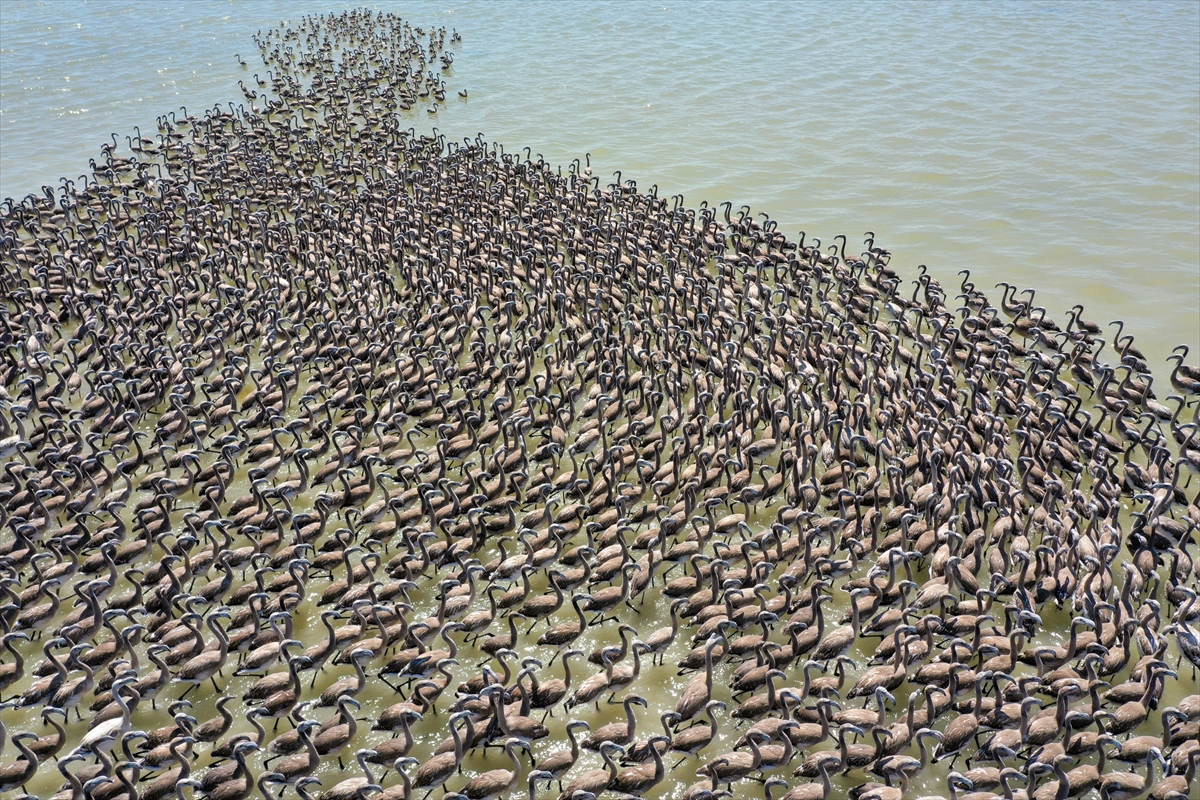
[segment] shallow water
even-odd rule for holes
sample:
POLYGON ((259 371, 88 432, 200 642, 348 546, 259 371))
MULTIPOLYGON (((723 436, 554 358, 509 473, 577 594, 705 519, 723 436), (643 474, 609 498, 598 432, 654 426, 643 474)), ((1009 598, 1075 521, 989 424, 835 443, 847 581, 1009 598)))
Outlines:
MULTIPOLYGON (((983 20, 951 7, 889 7, 887 20, 862 20, 840 8, 674 7, 547 7, 516 13, 506 6, 463 7, 417 4, 402 9, 413 22, 452 25, 464 34, 450 88, 467 87, 469 100, 452 99, 438 114, 438 127, 454 136, 479 132, 563 163, 588 150, 600 175, 616 168, 664 193, 685 192, 689 203, 729 198, 769 212, 790 231, 800 227, 819 236, 871 228, 903 267, 926 261, 947 284, 964 264, 984 276, 1033 286, 1062 322, 1062 307, 1081 299, 1094 320, 1121 316, 1156 363, 1176 343, 1197 341, 1197 117, 1196 69, 1191 7, 1148 7, 1135 19, 1119 20, 1112 7, 1049 9, 1041 18, 1001 6, 983 20)), ((254 28, 300 12, 289 6, 183 6, 149 14, 146 7, 86 6, 78 28, 50 20, 61 8, 4 6, 1 195, 22 193, 82 165, 109 128, 125 133, 136 122, 150 136, 156 115, 182 102, 194 108, 237 93, 236 80, 248 77, 229 56, 254 28), (135 28, 145 53, 120 62, 106 52, 135 28)), ((670 666, 648 669, 637 689, 650 696, 653 711, 668 707, 684 681, 670 666)), ((663 797, 692 780, 691 771, 739 735, 726 729, 720 742, 679 768, 684 774, 651 793, 663 797)), ((649 604, 631 619, 644 634, 667 622, 661 605, 649 604)), ((396 699, 386 687, 372 687, 364 697, 364 718, 396 699)), ((193 713, 201 721, 213 715, 211 692, 197 691, 193 713)), ((324 636, 316 619, 296 631, 308 643, 324 636)), ((681 635, 666 661, 670 665, 692 646, 681 635)), ((254 678, 235 678, 222 687, 239 695, 254 678)), ((353 673, 344 667, 324 672, 319 686, 353 673)), ((594 728, 620 714, 614 706, 591 718, 594 728)), ((495 755, 470 758, 469 769, 493 767, 495 755)), ((326 788, 337 780, 331 758, 322 767, 326 788)), ((433 612, 433 600, 423 596, 413 618, 433 612)), ((863 668, 870 655, 860 642, 852 654, 863 668)), ((643 713, 643 731, 658 729, 654 713, 643 713)), ((561 742, 557 725, 554 740, 535 749, 542 756, 561 742)), ((13 726, 29 727, 37 717, 14 715, 13 726)), ((1188 690, 1186 680, 1174 685, 1165 702, 1188 690)), ((738 796, 756 796, 759 788, 744 781, 738 796)), ((482 656, 469 650, 459 660, 476 665, 482 656)), ((920 789, 938 788, 931 770, 920 789)), ((588 635, 580 644, 587 653, 598 643, 588 635)), ((576 660, 577 680, 591 671, 576 660)), ((421 111, 412 123, 430 125, 421 111)))
MULTIPOLYGON (((594 172, 606 178, 615 170, 665 194, 684 193, 689 204, 729 201, 771 214, 791 237, 801 228, 825 240, 844 232, 854 246, 869 229, 905 269, 925 262, 948 287, 968 267, 982 288, 1004 280, 1032 289, 1061 325, 1074 302, 1086 304, 1086 317, 1101 324, 1123 318, 1159 374, 1172 346, 1200 344, 1200 12, 1195 3, 1057 4, 679 4, 468 4, 439 0, 387 6, 422 24, 454 26, 462 33, 452 83, 470 94, 465 101, 449 94, 434 123, 451 138, 477 135, 542 154, 554 164, 591 154, 594 172)), ((135 123, 151 137, 156 116, 184 104, 192 110, 243 98, 235 82, 253 78, 232 56, 250 57, 250 33, 289 16, 335 9, 325 3, 5 3, 0 14, 0 196, 20 196, 82 170, 111 132, 130 136, 135 123)), ((415 110, 412 125, 430 128, 429 114, 415 110)))

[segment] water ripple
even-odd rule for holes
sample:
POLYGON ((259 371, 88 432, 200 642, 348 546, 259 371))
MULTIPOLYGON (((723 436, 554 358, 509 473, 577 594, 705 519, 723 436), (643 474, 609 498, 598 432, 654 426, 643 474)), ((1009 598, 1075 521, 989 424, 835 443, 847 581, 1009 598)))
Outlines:
MULTIPOLYGON (((465 36, 449 82, 470 91, 470 100, 445 102, 434 123, 450 137, 485 135, 563 164, 590 151, 596 175, 622 174, 694 203, 729 200, 771 213, 787 231, 806 230, 824 237, 873 229, 903 267, 927 262, 948 285, 967 266, 984 287, 1003 279, 1034 287, 1054 314, 1081 299, 1096 321, 1125 318, 1144 349, 1158 364, 1178 341, 1200 345, 1200 9, 1194 2, 1030 4, 1021 3, 589 4, 438 3, 409 2, 396 9, 418 23, 456 26, 465 36)), ((111 132, 153 131, 155 116, 183 104, 200 108, 242 97, 235 83, 256 71, 239 69, 232 53, 248 54, 250 33, 289 16, 330 10, 326 3, 10 3, 0 11, 0 196, 26 194, 62 175, 77 175, 111 132)), ((411 124, 429 127, 423 112, 411 124)))

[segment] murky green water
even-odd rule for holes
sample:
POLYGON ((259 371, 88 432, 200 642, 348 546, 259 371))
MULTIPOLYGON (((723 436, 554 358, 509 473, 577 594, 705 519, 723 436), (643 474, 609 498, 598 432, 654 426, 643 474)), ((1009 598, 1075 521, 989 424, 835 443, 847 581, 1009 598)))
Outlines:
MULTIPOLYGON (((731 201, 768 212, 791 234, 800 229, 824 239, 871 229, 903 269, 925 262, 949 285, 958 269, 970 268, 984 287, 1003 279, 1034 288, 1055 317, 1077 300, 1101 324, 1121 317, 1157 367, 1174 344, 1200 342, 1200 18, 1194 5, 930 6, 549 5, 528 7, 413 3, 399 10, 415 22, 456 27, 462 34, 452 85, 469 90, 468 100, 449 97, 435 124, 453 138, 478 133, 563 163, 590 151, 593 169, 603 176, 615 169, 666 194, 683 192, 689 203, 731 201)), ((230 54, 248 51, 249 31, 322 6, 197 4, 162 7, 91 3, 73 7, 7 3, 0 8, 3 25, 0 97, 0 195, 20 195, 81 171, 109 132, 154 131, 154 116, 183 104, 195 108, 240 96, 235 82, 249 79, 230 54)), ((650 697, 652 710, 667 708, 686 680, 671 665, 692 646, 682 635, 661 667, 646 666, 636 690, 650 697)), ((643 635, 666 623, 664 604, 646 603, 631 619, 643 635)), ((361 713, 369 719, 395 699, 387 687, 371 686, 361 713)), ((193 716, 212 717, 214 695, 197 691, 193 716)), ((681 765, 687 776, 658 788, 656 797, 688 783, 700 757, 681 765)), ((305 642, 323 639, 324 628, 314 618, 296 632, 305 642)), ((728 729, 703 757, 725 751, 739 733, 728 729)), ((434 612, 433 598, 419 595, 414 620, 434 612)), ((590 717, 594 727, 621 714, 617 705, 590 717)), ((353 673, 346 666, 324 672, 318 686, 353 673)), ((492 767, 494 754, 469 758, 468 769, 492 767)), ((640 714, 644 733, 658 730, 655 712, 640 714)), ((338 780, 336 762, 322 765, 326 787, 338 780)), ((225 691, 238 695, 255 679, 236 678, 225 691)), ((459 661, 476 665, 483 656, 467 647, 459 661)), ((1189 689, 1184 681, 1174 686, 1164 705, 1189 689)), ((852 655, 862 665, 870 656, 861 643, 852 655)), ((416 756, 443 737, 428 734, 416 756)), ((414 126, 431 125, 424 112, 413 115, 414 126)), ((589 653, 598 642, 585 636, 579 646, 589 653)), ((756 795, 757 786, 742 784, 739 796, 756 795)), ((591 672, 577 660, 576 682, 591 672)), ((16 715, 12 726, 33 724, 16 715)))

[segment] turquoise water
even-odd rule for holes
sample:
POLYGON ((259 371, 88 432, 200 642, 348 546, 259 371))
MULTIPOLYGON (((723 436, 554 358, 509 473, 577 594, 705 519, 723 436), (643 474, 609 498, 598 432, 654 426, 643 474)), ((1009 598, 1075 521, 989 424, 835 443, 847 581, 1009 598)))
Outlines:
MULTIPOLYGON (((690 204, 728 200, 771 214, 791 236, 801 229, 824 240, 873 230, 903 268, 926 262, 945 284, 957 283, 956 271, 969 267, 982 287, 1003 279, 1032 288, 1061 325, 1071 304, 1082 301, 1094 322, 1124 319, 1157 369, 1175 343, 1200 343, 1200 10, 1196 3, 933 4, 538 4, 414 2, 392 7, 417 24, 453 26, 464 35, 449 85, 470 92, 465 102, 450 93, 433 122, 419 109, 412 124, 438 128, 454 138, 481 133, 514 149, 525 147, 563 165, 589 151, 596 174, 621 173, 666 194, 683 193, 690 204)), ((30 3, 9 1, 0 6, 0 196, 21 196, 64 175, 77 176, 111 133, 153 132, 156 116, 183 105, 195 108, 243 98, 235 82, 252 78, 233 58, 251 56, 250 33, 287 17, 336 8, 323 3, 30 3)))

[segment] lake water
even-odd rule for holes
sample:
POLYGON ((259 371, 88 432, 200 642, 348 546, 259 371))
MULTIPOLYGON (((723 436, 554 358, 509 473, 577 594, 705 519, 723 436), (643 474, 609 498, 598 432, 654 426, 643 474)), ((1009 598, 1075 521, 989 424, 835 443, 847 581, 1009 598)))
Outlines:
MULTIPOLYGON (((1031 289, 1061 325, 1071 304, 1082 302, 1093 322, 1123 319, 1158 372, 1173 345, 1200 343, 1200 6, 1194 3, 843 4, 471 4, 441 1, 394 7, 416 24, 453 26, 462 34, 448 98, 433 124, 453 138, 479 134, 563 164, 590 151, 594 172, 607 177, 615 170, 665 194, 683 193, 690 204, 728 200, 767 213, 792 237, 801 229, 825 241, 843 232, 854 242, 870 229, 904 269, 924 262, 948 286, 965 267, 984 288, 1003 279, 1031 289)), ((233 57, 251 57, 251 33, 287 17, 335 8, 314 3, 8 3, 0 7, 0 196, 20 196, 81 172, 110 134, 153 133, 158 114, 243 98, 235 82, 252 77, 233 57)), ((412 124, 430 128, 429 116, 417 108, 412 124)))
MULTIPOLYGON (((454 27, 461 33, 446 101, 433 121, 418 105, 411 124, 459 138, 479 134, 565 165, 589 152, 593 171, 605 177, 616 171, 666 195, 683 193, 689 205, 730 201, 769 214, 793 238, 801 229, 828 242, 840 232, 857 241, 869 229, 909 277, 921 262, 950 287, 965 267, 984 288, 1002 280, 1037 289, 1037 299, 1065 326, 1065 309, 1080 301, 1094 322, 1123 319, 1158 371, 1176 343, 1200 347, 1200 8, 1194 3, 1070 4, 559 4, 531 5, 410 2, 393 8, 415 24, 454 27)), ((257 57, 249 35, 283 19, 335 8, 307 3, 6 3, 0 4, 0 196, 20 196, 84 171, 110 134, 154 136, 156 117, 184 105, 191 111, 243 99, 236 82, 254 78, 233 56, 257 57)), ((645 692, 660 709, 685 681, 669 666, 648 669, 645 692)), ((369 714, 394 699, 390 690, 374 684, 363 698, 369 714)), ((309 643, 325 635, 318 620, 300 620, 297 635, 309 643)), ((637 623, 647 633, 667 621, 652 603, 637 623)), ((195 694, 197 719, 212 717, 214 696, 195 694)), ((46 769, 33 793, 51 792, 59 777, 46 769)), ((925 776, 924 790, 944 785, 945 767, 925 776)), ((1046 620, 1054 631, 1070 626, 1069 615, 1046 620)), ((863 664, 871 656, 861 642, 852 655, 863 664)), ((758 786, 742 785, 738 797, 758 796, 758 786)), ((230 693, 243 692, 250 678, 230 682, 230 693)), ((476 754, 469 768, 495 766, 476 754)), ((420 614, 432 612, 432 599, 424 596, 420 614)), ((584 651, 601 643, 589 631, 584 651)), ((34 724, 32 713, 10 729, 34 724)), ((473 648, 463 664, 481 660, 473 648)))

